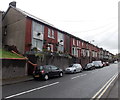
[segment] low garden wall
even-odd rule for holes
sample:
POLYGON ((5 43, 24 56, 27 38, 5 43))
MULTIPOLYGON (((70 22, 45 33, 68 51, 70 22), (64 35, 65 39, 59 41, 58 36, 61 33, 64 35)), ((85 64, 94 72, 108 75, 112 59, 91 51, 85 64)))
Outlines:
POLYGON ((22 59, 2 59, 2 79, 12 78, 25 76, 27 74, 26 65, 26 60, 22 59))

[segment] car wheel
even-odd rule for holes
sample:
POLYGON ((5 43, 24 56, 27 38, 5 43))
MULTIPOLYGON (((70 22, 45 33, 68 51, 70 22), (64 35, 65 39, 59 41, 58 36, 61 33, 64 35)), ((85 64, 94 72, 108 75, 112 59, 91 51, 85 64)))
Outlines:
POLYGON ((76 73, 76 71, 75 69, 73 73, 76 73))
POLYGON ((38 78, 34 77, 34 80, 38 80, 38 78))
POLYGON ((82 72, 84 70, 82 69, 79 71, 82 72))
POLYGON ((62 77, 63 75, 62 71, 61 73, 60 71, 59 76, 62 77))
POLYGON ((48 80, 49 78, 50 77, 46 74, 44 77, 44 80, 48 80))

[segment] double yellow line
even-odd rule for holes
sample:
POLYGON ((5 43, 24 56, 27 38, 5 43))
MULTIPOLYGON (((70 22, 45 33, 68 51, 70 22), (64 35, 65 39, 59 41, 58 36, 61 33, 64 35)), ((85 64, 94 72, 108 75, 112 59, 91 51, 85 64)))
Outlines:
POLYGON ((103 87, 89 100, 99 100, 106 91, 111 84, 116 78, 118 75, 119 74, 115 74, 103 87))

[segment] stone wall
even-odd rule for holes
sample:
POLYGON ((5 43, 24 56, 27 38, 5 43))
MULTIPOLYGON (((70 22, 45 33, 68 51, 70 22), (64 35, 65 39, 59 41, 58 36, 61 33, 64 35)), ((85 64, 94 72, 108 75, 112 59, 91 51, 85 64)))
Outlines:
POLYGON ((67 58, 68 57, 56 56, 46 56, 42 62, 41 59, 38 59, 37 62, 38 65, 44 65, 48 64, 49 65, 53 65, 57 66, 62 69, 64 69, 69 66, 72 62, 72 60, 67 58))
MULTIPOLYGON (((58 56, 51 56, 53 55, 49 56, 51 55, 47 56, 44 56, 44 59, 43 59, 36 57, 34 56, 36 55, 27 55, 27 56, 31 62, 38 65, 38 66, 45 65, 54 65, 64 70, 65 68, 69 66, 69 65, 73 63, 72 59, 66 58, 68 57, 58 56)), ((31 75, 34 69, 34 68, 35 67, 30 64, 28 64, 28 74, 31 75)))
POLYGON ((19 60, 15 59, 17 60, 9 59, 2 59, 2 79, 12 78, 25 76, 26 74, 26 60, 19 60))

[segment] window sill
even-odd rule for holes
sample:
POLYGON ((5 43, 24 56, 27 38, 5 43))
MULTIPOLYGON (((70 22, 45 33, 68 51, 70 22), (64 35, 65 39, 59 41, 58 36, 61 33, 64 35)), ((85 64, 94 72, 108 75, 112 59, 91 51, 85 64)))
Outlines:
POLYGON ((55 38, 47 36, 49 37, 47 38, 54 39, 55 39, 55 38))

